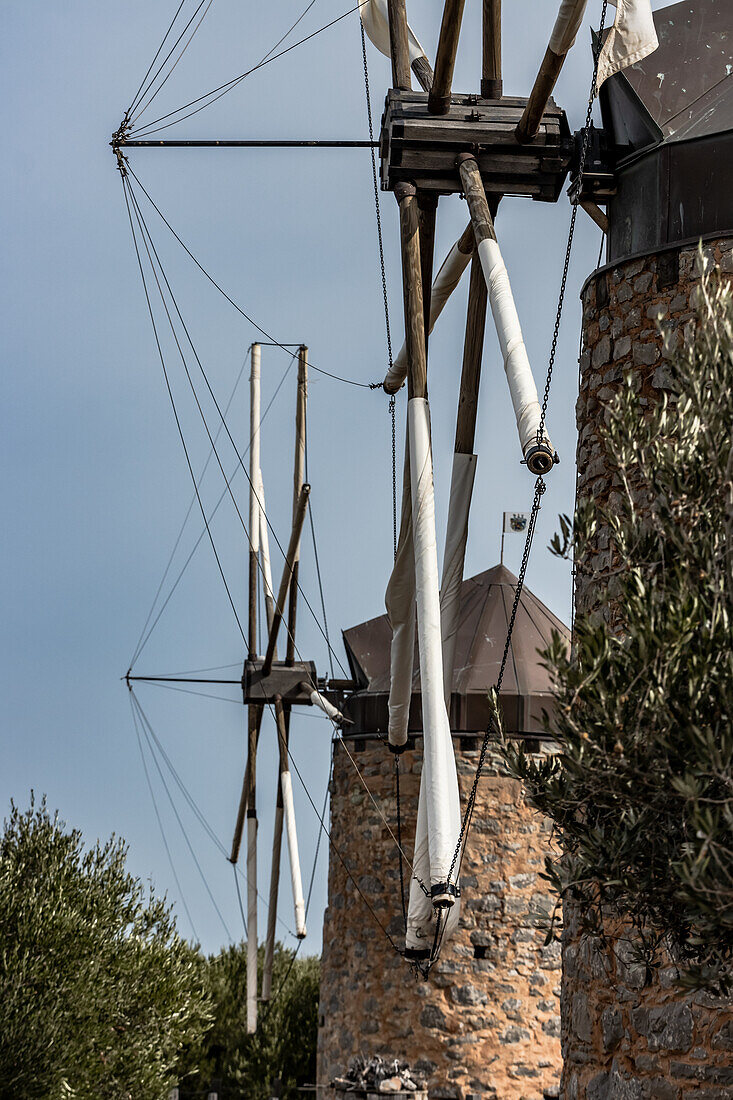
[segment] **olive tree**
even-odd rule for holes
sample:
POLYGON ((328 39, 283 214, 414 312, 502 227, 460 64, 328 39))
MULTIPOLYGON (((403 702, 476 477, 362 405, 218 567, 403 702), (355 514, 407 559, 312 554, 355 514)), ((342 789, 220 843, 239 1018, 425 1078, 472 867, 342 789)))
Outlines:
POLYGON ((176 1082, 180 1052, 201 1039, 210 1017, 199 952, 178 935, 170 907, 126 870, 126 844, 117 838, 85 848, 80 834, 33 801, 25 813, 13 804, 0 839, 0 1095, 26 1098, 93 1097, 103 1100, 151 1100, 166 1097, 171 1084, 176 1082))
POLYGON ((576 617, 571 653, 557 636, 543 656, 555 682, 556 712, 549 728, 557 743, 557 754, 539 762, 507 743, 504 750, 511 772, 523 780, 532 803, 556 823, 562 855, 547 862, 547 876, 564 898, 573 898, 586 930, 600 936, 624 922, 651 968, 673 957, 684 983, 729 991, 733 938, 733 556, 733 310, 730 292, 717 272, 709 272, 699 286, 695 333, 671 364, 671 395, 653 408, 644 408, 631 377, 606 408, 603 447, 615 487, 609 500, 581 499, 572 522, 565 516, 550 549, 575 561, 576 582, 594 595, 576 617), (594 547, 600 530, 609 536, 610 566, 602 578, 594 574, 594 547))

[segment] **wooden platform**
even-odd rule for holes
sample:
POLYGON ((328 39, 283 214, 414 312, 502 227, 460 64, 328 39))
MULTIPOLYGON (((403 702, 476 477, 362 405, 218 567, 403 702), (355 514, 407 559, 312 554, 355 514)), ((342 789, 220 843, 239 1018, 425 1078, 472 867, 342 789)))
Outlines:
POLYGON ((382 190, 393 190, 398 182, 411 182, 423 190, 445 194, 461 192, 461 180, 455 164, 457 153, 468 151, 475 155, 487 191, 529 197, 541 201, 557 201, 567 175, 573 154, 573 142, 565 113, 550 99, 536 138, 529 144, 521 145, 514 135, 527 100, 520 97, 504 97, 499 100, 483 99, 476 95, 452 95, 448 114, 441 116, 427 114, 427 93, 391 89, 387 97, 380 136, 381 182, 382 190))
POLYGON ((311 685, 317 684, 317 674, 314 662, 274 662, 268 676, 263 676, 263 661, 259 659, 255 661, 246 660, 242 682, 245 704, 272 703, 278 694, 284 703, 292 705, 298 704, 313 705, 310 696, 311 685))

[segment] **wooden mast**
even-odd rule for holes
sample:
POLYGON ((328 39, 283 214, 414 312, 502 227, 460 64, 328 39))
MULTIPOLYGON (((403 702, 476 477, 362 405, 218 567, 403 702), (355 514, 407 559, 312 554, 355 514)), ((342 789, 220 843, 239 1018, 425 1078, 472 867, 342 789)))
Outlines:
MULTIPOLYGON (((274 702, 278 751, 278 776, 273 843, 267 931, 263 971, 262 1000, 270 1000, 281 861, 283 824, 287 814, 287 830, 296 923, 296 934, 302 939, 305 935, 303 896, 292 803, 285 805, 284 790, 292 789, 288 751, 291 708, 277 695, 274 702)), ((301 345, 298 352, 299 365, 298 372, 293 490, 293 525, 297 523, 300 498, 305 482, 306 413, 307 395, 307 346, 301 345)), ((289 596, 286 654, 286 663, 292 665, 295 659, 295 634, 297 611, 298 577, 300 552, 298 547, 293 565, 289 596)), ((271 632, 275 614, 274 604, 268 624, 271 632)))
POLYGON ((465 0, 445 0, 434 70, 433 84, 428 97, 428 109, 430 113, 440 115, 447 114, 450 107, 451 89, 465 0))
POLYGON ((503 86, 502 77, 501 20, 501 0, 483 0, 482 53, 482 65, 481 94, 482 98, 497 99, 501 98, 503 86))
POLYGON ((543 115, 574 38, 587 4, 587 0, 562 0, 560 14, 538 72, 526 106, 516 130, 517 140, 521 143, 529 142, 537 135, 543 115))
MULTIPOLYGON (((257 744, 263 707, 250 704, 248 708, 248 746, 246 771, 247 861, 246 866, 247 888, 247 966, 246 989, 246 1024, 248 1034, 257 1030, 257 954, 258 950, 257 899, 257 822, 256 799, 256 766, 257 744)), ((258 488, 260 463, 260 345, 255 343, 251 350, 250 397, 249 506, 250 549, 249 558, 249 658, 253 661, 257 655, 257 594, 258 590, 259 512, 258 488)))

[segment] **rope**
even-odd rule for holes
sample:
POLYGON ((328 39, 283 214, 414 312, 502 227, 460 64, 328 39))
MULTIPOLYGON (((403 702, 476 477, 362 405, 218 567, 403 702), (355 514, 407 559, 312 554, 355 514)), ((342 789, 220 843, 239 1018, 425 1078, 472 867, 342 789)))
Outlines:
MULTIPOLYGON (((130 121, 130 126, 134 123, 153 101, 174 71, 194 37, 210 8, 214 0, 208 0, 208 3, 202 15, 173 65, 158 87, 139 108, 136 115, 130 121)), ((165 66, 196 16, 207 0, 200 0, 198 6, 186 24, 173 45, 149 83, 141 99, 150 92, 165 66)))
POLYGON ((243 640, 246 644, 246 638, 213 538, 194 473, 171 387, 159 337, 143 267, 130 207, 130 199, 133 198, 127 178, 123 174, 122 179, 125 202, 131 229, 135 251, 155 340, 164 375, 166 386, 187 464, 194 486, 194 490, 214 556, 239 630, 243 640))
POLYGON ((148 77, 157 59, 160 54, 169 35, 184 5, 185 0, 180 0, 178 7, 148 68, 125 114, 125 119, 128 119, 138 101, 139 96, 147 82, 148 77))
MULTIPOLYGON (((308 513, 311 532, 317 581, 320 597, 323 620, 324 632, 328 649, 328 656, 331 679, 335 678, 335 673, 332 654, 327 617, 325 598, 316 537, 311 496, 308 500, 308 513)), ((306 482, 310 483, 308 469, 309 459, 307 407, 306 408, 304 422, 304 431, 305 453, 304 457, 305 477, 306 482)))
MULTIPOLYGON (((288 354, 292 354, 290 350, 293 345, 283 344, 276 340, 261 326, 239 306, 209 273, 186 245, 165 217, 142 183, 132 167, 126 162, 126 170, 133 177, 150 204, 168 229, 179 244, 202 273, 216 289, 233 307, 243 317, 274 346, 279 347, 288 354)), ((342 377, 327 371, 309 361, 309 368, 338 381, 358 387, 373 390, 381 387, 381 383, 363 383, 342 377)))
MULTIPOLYGON (((260 504, 256 489, 252 484, 249 473, 244 465, 242 456, 227 424, 182 315, 134 193, 130 189, 130 198, 133 204, 147 254, 166 315, 199 413, 218 465, 226 481, 226 475, 198 396, 159 281, 150 252, 151 248, 172 303, 217 412, 251 489, 260 504)), ((298 590, 316 625, 345 675, 346 671, 332 648, 310 602, 300 584, 296 581, 298 590)), ((230 488, 228 492, 251 550, 251 535, 230 488)), ((266 518, 267 525, 280 552, 286 559, 286 552, 279 540, 270 520, 266 518)), ((294 645, 298 658, 302 661, 301 655, 285 623, 285 628, 294 645)), ((262 567, 258 556, 257 565, 262 574, 262 567)), ((238 619, 241 633, 244 639, 244 633, 238 619)), ((317 685, 312 685, 317 691, 317 685)))
MULTIPOLYGON (((162 744, 157 736, 134 691, 130 688, 140 715, 149 733, 148 743, 151 751, 154 743, 162 759, 188 805, 207 835, 219 852, 229 862, 227 850, 200 809, 172 763, 162 744)), ((296 938, 295 932, 278 916, 278 920, 282 927, 292 938, 296 938)), ((257 895, 267 910, 269 906, 268 900, 257 890, 257 895)), ((243 872, 233 864, 238 874, 244 877, 243 872)))
POLYGON ((397 844, 399 851, 399 861, 398 859, 401 902, 403 919, 404 930, 406 935, 407 929, 407 908, 405 888, 402 852, 403 852, 402 843, 401 811, 400 790, 400 754, 394 753, 395 776, 396 810, 397 844))
POLYGON ((178 877, 158 806, 145 757, 137 716, 132 701, 132 693, 130 699, 131 711, 139 749, 145 775, 159 828, 176 886, 195 939, 199 939, 180 881, 178 877))
MULTIPOLYGON (((214 909, 223 927, 229 941, 233 938, 214 896, 193 847, 167 784, 158 760, 151 747, 151 754, 160 779, 189 851, 214 909)), ((146 718, 134 693, 130 688, 133 704, 137 707, 142 723, 143 730, 150 748, 150 741, 146 729, 146 718)))
MULTIPOLYGON (((157 602, 170 569, 190 515, 196 502, 195 493, 191 499, 182 524, 169 556, 166 566, 155 594, 148 614, 141 631, 132 657, 129 663, 129 670, 131 670, 139 654, 142 641, 153 614, 157 602)), ((225 409, 225 415, 228 413, 242 377, 249 356, 249 352, 241 366, 225 409)), ((200 487, 213 455, 213 447, 209 452, 197 482, 200 487)), ((214 439, 218 440, 222 430, 221 424, 214 439)))
POLYGON ((134 136, 148 136, 177 124, 194 115, 211 105, 253 73, 268 64, 280 58, 333 26, 358 10, 361 5, 357 4, 328 23, 274 55, 267 57, 247 71, 202 95, 182 106, 159 117, 134 132, 134 136), (163 126, 156 125, 200 103, 202 105, 163 126))
MULTIPOLYGON (((176 578, 170 590, 143 640, 136 649, 133 659, 130 663, 129 672, 138 659, 161 618, 194 555, 206 533, 206 527, 199 535, 176 578)), ((293 355, 276 388, 274 393, 261 417, 261 426, 265 420, 296 359, 296 355, 293 355)), ((227 494, 230 486, 241 465, 239 460, 232 473, 226 480, 225 486, 208 518, 210 524, 227 494)), ((175 552, 175 546, 158 590, 159 593, 175 552)), ((246 457, 249 451, 250 446, 249 442, 242 454, 242 460, 246 457)), ((176 545, 178 545, 186 522, 185 518, 176 545)), ((223 426, 221 424, 215 438, 218 439, 223 426)), ((209 458, 213 456, 214 451, 212 447, 209 458)), ((191 503, 195 503, 195 493, 191 503)), ((207 669, 202 671, 212 671, 207 669)))
MULTIPOLYGON (((382 289, 389 371, 393 365, 393 358, 386 273, 381 218, 378 177, 374 144, 374 135, 365 33, 363 24, 360 19, 360 28, 365 90, 365 95, 371 151, 372 176, 382 289)), ((391 421, 392 477, 393 529, 393 557, 397 557, 397 487, 396 464, 396 399, 394 393, 390 398, 388 407, 391 421)))

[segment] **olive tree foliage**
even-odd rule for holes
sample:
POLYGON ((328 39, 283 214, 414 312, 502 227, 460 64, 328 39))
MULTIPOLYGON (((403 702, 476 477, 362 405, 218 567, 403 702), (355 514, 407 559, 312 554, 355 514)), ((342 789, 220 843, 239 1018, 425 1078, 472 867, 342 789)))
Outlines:
POLYGON ((32 803, 24 813, 13 804, 0 841, 0 1096, 45 1100, 77 1097, 81 1100, 162 1100, 176 1079, 180 1051, 199 1040, 209 1023, 210 1011, 203 981, 201 956, 177 934, 171 908, 126 871, 126 846, 117 838, 85 848, 79 831, 68 828, 42 804, 32 803))
MULTIPOLYGON (((200 1095, 215 1085, 222 1097, 246 1097, 250 1100, 266 1100, 273 1095, 273 1082, 278 1081, 278 1093, 285 1100, 296 1100, 299 1086, 316 1083, 317 1018, 319 994, 319 959, 315 957, 296 958, 295 952, 277 943, 274 951, 271 1001, 258 1005, 258 1032, 248 1035, 246 1028, 246 998, 247 944, 232 945, 207 960, 207 983, 214 1006, 213 1026, 198 1050, 192 1052, 181 1083, 181 1097, 200 1095)), ((259 954, 259 989, 265 948, 261 948, 259 954)))
POLYGON ((680 983, 730 993, 733 950, 733 656, 731 567, 733 563, 733 310, 730 293, 717 272, 709 272, 699 285, 695 332, 671 366, 671 395, 653 408, 643 407, 630 375, 620 393, 606 406, 603 447, 614 485, 607 501, 583 497, 572 522, 565 516, 550 549, 575 561, 577 584, 592 596, 576 617, 572 653, 557 636, 543 656, 555 683, 556 713, 548 728, 557 741, 558 754, 539 762, 505 741, 504 754, 512 773, 524 782, 530 801, 556 824, 562 856, 547 861, 547 876, 564 899, 574 898, 584 931, 604 937, 625 927, 650 968, 676 961, 680 983), (592 572, 605 548, 604 577, 592 572))

